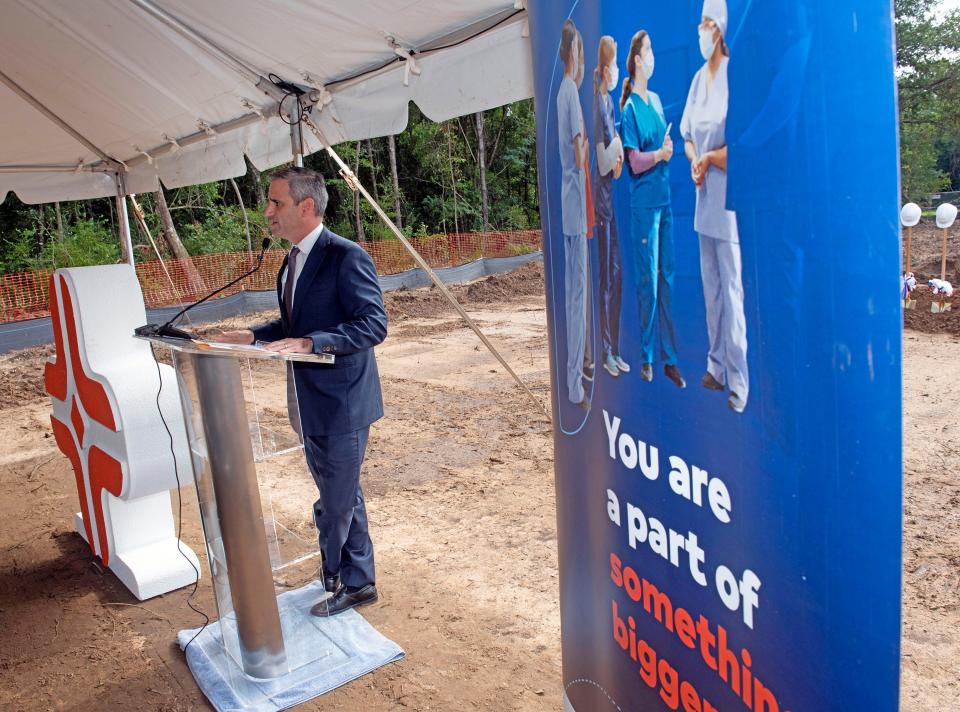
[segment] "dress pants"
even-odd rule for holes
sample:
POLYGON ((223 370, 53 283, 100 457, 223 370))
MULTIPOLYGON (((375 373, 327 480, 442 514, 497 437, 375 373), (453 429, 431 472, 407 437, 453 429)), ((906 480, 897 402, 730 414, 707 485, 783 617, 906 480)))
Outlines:
POLYGON ((717 239, 700 234, 700 262, 705 304, 709 346, 707 370, 719 383, 724 384, 745 403, 748 397, 749 385, 747 361, 747 345, 742 282, 740 244, 717 239))
POLYGON ((327 436, 304 436, 306 459, 320 494, 314 505, 314 518, 318 531, 325 575, 339 574, 344 585, 356 588, 375 583, 374 553, 369 533, 364 499, 359 479, 370 427, 347 433, 327 436))
POLYGON ((659 341, 660 355, 666 364, 676 364, 678 359, 672 309, 672 290, 674 275, 674 257, 672 211, 669 206, 653 208, 631 208, 632 225, 631 234, 638 293, 638 309, 641 352, 640 356, 643 363, 654 363, 654 345, 659 341))

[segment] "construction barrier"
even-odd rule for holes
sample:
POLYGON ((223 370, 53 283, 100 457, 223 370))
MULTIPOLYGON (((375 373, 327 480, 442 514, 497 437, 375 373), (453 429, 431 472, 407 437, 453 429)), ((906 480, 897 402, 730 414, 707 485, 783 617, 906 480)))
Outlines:
MULTIPOLYGON (((183 259, 159 260, 137 263, 136 270, 147 308, 153 308, 194 301, 246 271, 255 264, 256 254, 241 252, 204 255, 183 259)), ((540 230, 458 233, 412 238, 411 242, 431 267, 440 268, 460 265, 485 257, 507 257, 525 254, 542 249, 542 234, 540 230)), ((51 269, 0 275, 0 324, 48 316, 48 289, 51 269)), ((359 242, 371 256, 380 275, 396 274, 416 267, 413 258, 398 240, 359 242)), ((244 290, 267 290, 275 288, 276 274, 287 252, 281 250, 267 250, 262 268, 255 274, 218 296, 226 296, 244 290)))

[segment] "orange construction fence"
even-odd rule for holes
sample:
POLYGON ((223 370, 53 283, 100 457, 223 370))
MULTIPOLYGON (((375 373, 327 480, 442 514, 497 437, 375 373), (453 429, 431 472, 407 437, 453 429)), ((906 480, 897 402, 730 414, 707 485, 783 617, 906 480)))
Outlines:
MULTIPOLYGON (((136 269, 147 308, 173 305, 196 300, 251 268, 256 256, 246 252, 204 255, 183 259, 136 263, 136 269)), ((438 268, 460 265, 485 257, 506 257, 524 254, 542 249, 542 232, 537 230, 477 233, 456 233, 415 238, 410 241, 431 267, 438 268)), ((0 323, 4 323, 48 316, 48 287, 51 270, 34 271, 0 275, 0 323)), ((414 260, 398 240, 359 242, 372 257, 380 275, 395 274, 416 267, 414 260)), ((276 274, 286 254, 284 250, 269 250, 259 272, 219 295, 224 296, 244 290, 267 290, 275 288, 276 274)))

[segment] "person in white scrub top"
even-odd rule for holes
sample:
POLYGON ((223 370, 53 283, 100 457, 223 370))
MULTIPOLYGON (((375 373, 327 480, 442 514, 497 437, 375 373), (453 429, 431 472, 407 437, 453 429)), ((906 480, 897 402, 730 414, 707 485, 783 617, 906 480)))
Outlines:
POLYGON ((698 30, 700 50, 705 62, 693 78, 680 124, 685 153, 691 163, 691 178, 696 187, 696 207, 694 227, 699 236, 701 272, 704 294, 709 345, 706 371, 701 382, 708 390, 729 391, 728 406, 739 414, 746 408, 749 392, 746 327, 744 310, 739 237, 735 212, 726 209, 727 171, 727 151, 725 128, 728 105, 728 49, 724 40, 728 24, 726 0, 705 0, 698 30))

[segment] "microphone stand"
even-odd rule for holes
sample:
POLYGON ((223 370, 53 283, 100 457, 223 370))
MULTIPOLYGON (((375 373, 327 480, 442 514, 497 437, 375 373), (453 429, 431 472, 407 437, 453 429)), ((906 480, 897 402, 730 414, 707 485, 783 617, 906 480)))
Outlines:
POLYGON ((148 336, 165 337, 190 340, 194 337, 188 332, 173 326, 173 323, 188 311, 201 304, 258 271, 262 265, 266 250, 270 243, 270 238, 264 238, 261 249, 257 259, 257 264, 250 270, 199 300, 185 307, 172 318, 162 325, 155 324, 147 324, 135 329, 135 336, 148 336))

